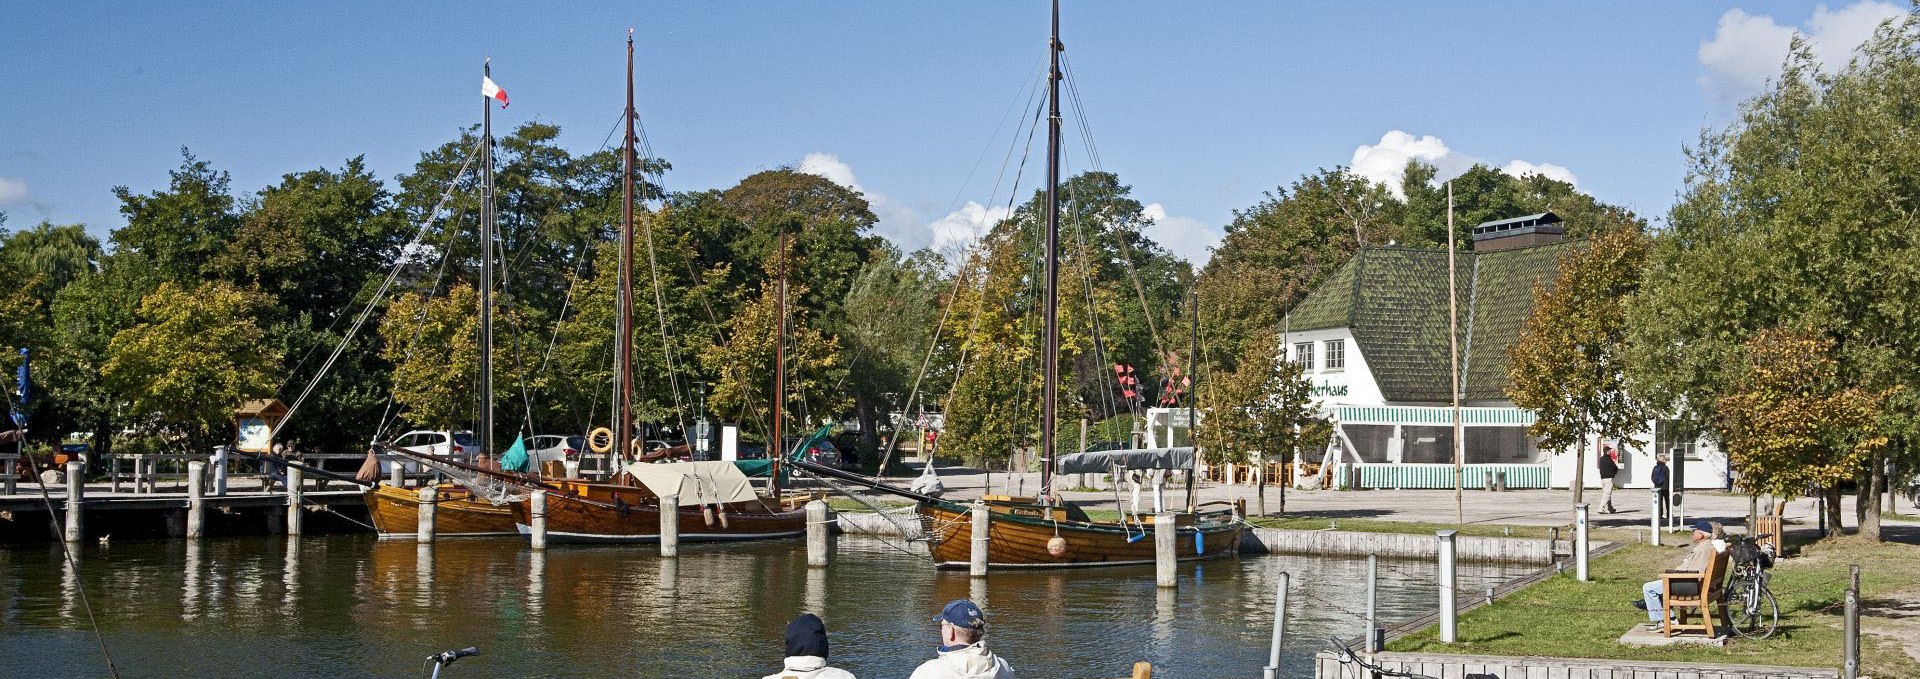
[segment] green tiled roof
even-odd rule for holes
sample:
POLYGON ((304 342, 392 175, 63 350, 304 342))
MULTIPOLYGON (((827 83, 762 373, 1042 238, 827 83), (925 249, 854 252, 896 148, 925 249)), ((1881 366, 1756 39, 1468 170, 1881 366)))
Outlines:
MULTIPOLYGON (((1288 326, 1292 332, 1349 327, 1386 400, 1396 402, 1448 402, 1450 382, 1446 250, 1391 247, 1364 248, 1291 311, 1288 326)), ((1505 400, 1507 349, 1516 338, 1530 308, 1535 282, 1550 283, 1560 254, 1573 243, 1564 243, 1479 253, 1464 251, 1456 254, 1455 273, 1461 307, 1460 326, 1466 400, 1505 400)))

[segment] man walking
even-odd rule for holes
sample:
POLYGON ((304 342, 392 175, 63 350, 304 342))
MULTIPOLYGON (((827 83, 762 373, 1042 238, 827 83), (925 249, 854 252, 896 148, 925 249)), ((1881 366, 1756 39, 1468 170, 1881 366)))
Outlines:
POLYGON ((958 599, 948 603, 935 619, 940 625, 940 646, 936 657, 921 664, 912 674, 910 679, 1013 679, 1014 675, 1007 662, 985 649, 983 641, 985 630, 984 614, 977 605, 967 599, 958 599))
POLYGON ((1655 458, 1656 462, 1651 472, 1651 479, 1654 493, 1657 499, 1659 521, 1664 524, 1668 518, 1668 502, 1669 498, 1668 487, 1670 476, 1667 463, 1668 457, 1663 453, 1656 453, 1655 458))
POLYGON ((1611 514, 1618 513, 1612 503, 1612 499, 1616 484, 1615 480, 1619 471, 1617 461, 1618 451, 1613 445, 1604 446, 1597 463, 1599 476, 1602 482, 1602 501, 1601 514, 1611 514))

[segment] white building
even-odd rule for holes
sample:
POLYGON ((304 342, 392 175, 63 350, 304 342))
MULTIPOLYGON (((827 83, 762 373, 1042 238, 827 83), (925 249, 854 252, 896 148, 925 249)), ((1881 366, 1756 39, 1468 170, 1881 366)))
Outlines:
MULTIPOLYGON (((1364 248, 1289 312, 1283 340, 1285 356, 1303 365, 1322 413, 1336 423, 1335 458, 1358 469, 1361 488, 1453 488, 1453 417, 1450 394, 1447 251, 1390 246, 1364 248)), ((1560 219, 1551 212, 1482 224, 1474 228, 1474 250, 1454 253, 1458 305, 1465 487, 1482 487, 1484 475, 1504 471, 1509 488, 1570 487, 1574 477, 1574 456, 1541 449, 1525 430, 1535 416, 1506 399, 1508 353, 1531 308, 1533 287, 1551 284, 1561 254, 1580 244, 1562 240, 1560 219)), ((1720 488, 1728 486, 1726 457, 1707 440, 1676 441, 1670 420, 1651 422, 1644 440, 1623 443, 1622 486, 1648 488, 1656 449, 1687 462, 1677 474, 1687 488, 1720 488)), ((1587 442, 1585 485, 1599 487, 1595 454, 1602 442, 1595 437, 1587 442)))

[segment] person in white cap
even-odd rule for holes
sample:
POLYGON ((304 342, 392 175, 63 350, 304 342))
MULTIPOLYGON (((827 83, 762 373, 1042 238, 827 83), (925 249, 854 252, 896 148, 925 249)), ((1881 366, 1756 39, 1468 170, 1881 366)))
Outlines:
POLYGON ((984 648, 985 616, 977 605, 967 599, 958 599, 948 603, 935 619, 940 625, 940 646, 936 657, 921 664, 912 674, 910 679, 1013 679, 1015 675, 1006 661, 984 648))

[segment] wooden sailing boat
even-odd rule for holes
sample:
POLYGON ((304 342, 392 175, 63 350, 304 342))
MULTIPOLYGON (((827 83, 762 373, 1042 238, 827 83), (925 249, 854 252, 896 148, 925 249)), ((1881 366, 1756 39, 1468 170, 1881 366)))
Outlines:
MULTIPOLYGON (((643 461, 629 464, 619 480, 633 479, 633 485, 565 480, 556 483, 561 492, 547 496, 545 514, 549 542, 658 542, 662 511, 676 512, 682 541, 748 540, 798 536, 804 533, 805 511, 791 503, 777 502, 772 506, 752 492, 740 493, 738 482, 746 478, 730 463, 693 462, 652 465, 643 461), (662 507, 662 496, 675 495, 676 507, 662 507)), ((614 399, 617 410, 614 447, 608 453, 612 460, 634 460, 631 411, 632 367, 632 271, 634 240, 635 111, 632 73, 634 50, 631 29, 628 36, 623 189, 624 195, 615 354, 614 399)), ((531 501, 513 504, 514 523, 521 532, 531 533, 531 501)), ((777 463, 772 473, 774 497, 779 497, 777 463)), ((778 398, 775 407, 775 441, 779 435, 778 398)), ((780 369, 776 368, 776 393, 779 389, 780 369)), ((777 350, 776 361, 784 356, 777 350)))
MULTIPOLYGON (((495 212, 493 197, 493 171, 491 123, 492 98, 483 96, 483 117, 481 153, 482 192, 480 230, 482 249, 479 301, 481 345, 479 375, 482 404, 478 429, 481 451, 492 453, 492 303, 495 212)), ((436 484, 435 533, 441 537, 507 536, 516 534, 512 510, 508 505, 485 498, 460 483, 436 484)), ((419 490, 376 483, 363 493, 372 522, 382 538, 411 537, 417 532, 419 490)), ((482 65, 484 82, 490 83, 490 59, 482 65)), ((421 461, 431 464, 435 461, 428 456, 421 461)))
MULTIPOLYGON (((1041 495, 1037 498, 987 497, 982 505, 969 505, 908 491, 796 459, 795 466, 816 474, 844 479, 878 490, 916 499, 937 568, 967 568, 973 539, 970 512, 985 510, 991 514, 988 531, 988 560, 991 567, 1073 567, 1153 563, 1155 546, 1149 535, 1157 518, 1149 516, 1112 522, 1092 522, 1080 508, 1059 502, 1053 492, 1056 407, 1059 382, 1058 271, 1058 198, 1061 121, 1059 102, 1060 70, 1059 8, 1057 0, 1052 3, 1052 28, 1049 49, 1049 124, 1046 199, 1044 334, 1041 438, 1042 464, 1041 495)), ((1192 505, 1192 491, 1189 484, 1189 506, 1183 513, 1161 515, 1175 520, 1179 559, 1208 558, 1237 551, 1244 527, 1236 508, 1226 505, 1205 512, 1192 505)), ((1126 455, 1082 454, 1068 456, 1081 472, 1156 469, 1188 470, 1190 485, 1197 456, 1191 447, 1148 451, 1120 451, 1126 455)))

